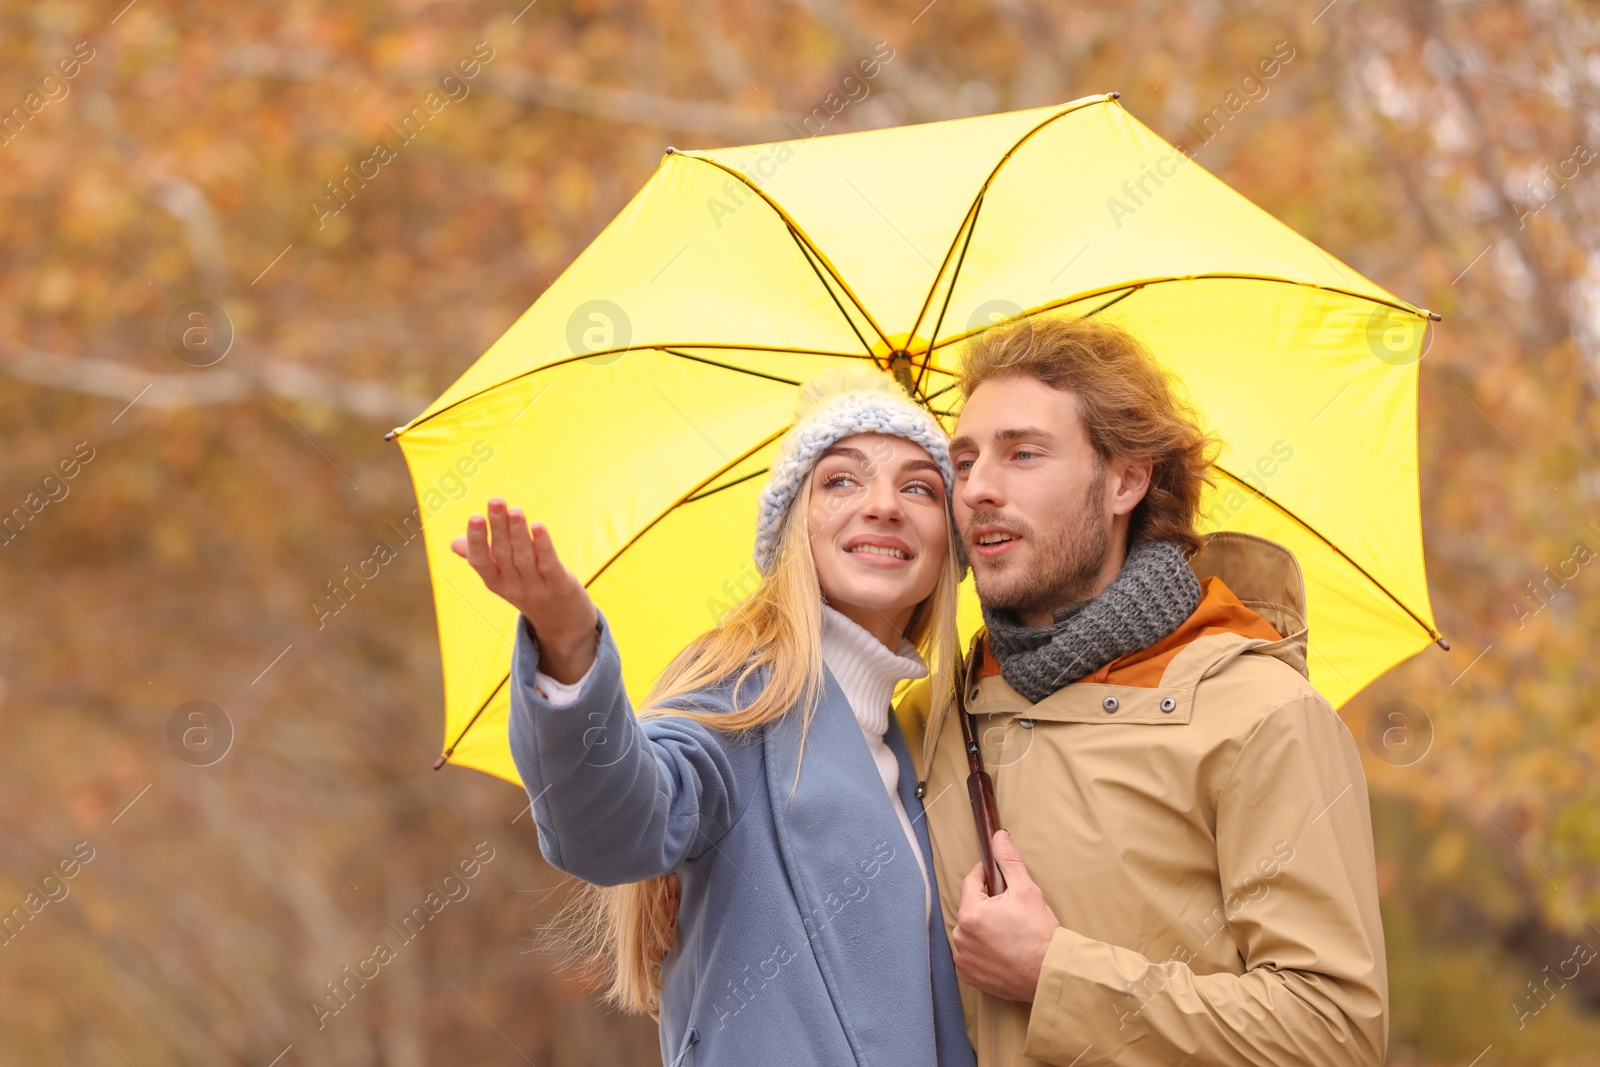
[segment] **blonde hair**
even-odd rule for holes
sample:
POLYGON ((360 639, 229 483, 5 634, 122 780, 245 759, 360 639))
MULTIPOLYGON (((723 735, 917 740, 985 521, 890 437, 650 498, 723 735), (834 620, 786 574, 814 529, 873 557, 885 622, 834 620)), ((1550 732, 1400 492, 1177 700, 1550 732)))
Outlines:
MULTIPOLYGON (((731 734, 750 731, 790 714, 802 714, 801 752, 823 683, 821 591, 809 535, 811 473, 784 520, 776 563, 762 583, 710 630, 697 637, 676 656, 654 683, 638 716, 676 715, 731 734), (731 712, 710 712, 663 706, 732 679, 731 712), (747 684, 760 684, 760 692, 746 705, 740 697, 747 684)), ((606 1002, 627 1011, 659 1018, 660 964, 650 949, 668 946, 675 929, 676 907, 666 874, 641 882, 605 887, 580 882, 544 931, 544 944, 562 953, 563 963, 600 976, 606 1002)), ((959 646, 954 621, 960 573, 955 552, 956 532, 946 507, 950 547, 932 593, 915 607, 904 635, 929 662, 932 712, 935 716, 952 700, 959 646)))

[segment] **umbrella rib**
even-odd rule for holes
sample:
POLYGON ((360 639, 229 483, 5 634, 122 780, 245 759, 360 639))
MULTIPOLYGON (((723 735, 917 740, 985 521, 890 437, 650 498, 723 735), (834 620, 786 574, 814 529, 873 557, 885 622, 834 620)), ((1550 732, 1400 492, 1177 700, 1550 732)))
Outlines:
MULTIPOLYGON (((864 358, 858 354, 827 350, 767 345, 721 342, 663 342, 645 346, 633 346, 633 350, 681 348, 727 349, 732 350, 769 352, 789 354, 825 356, 843 358, 864 358)), ((628 349, 614 351, 628 351, 628 349)))
MULTIPOLYGON (((950 282, 938 317, 931 332, 930 338, 936 338, 953 297, 954 289, 958 281, 982 205, 984 195, 980 194, 970 215, 970 223, 966 228, 966 236, 961 245, 961 252, 951 272, 950 282)), ((924 357, 922 366, 919 370, 915 385, 917 390, 921 389, 923 378, 931 364, 932 346, 930 342, 929 352, 924 357)), ((934 284, 913 328, 913 336, 933 298, 939 281, 936 277, 934 284)))
POLYGON ((643 527, 604 562, 584 584, 587 589, 626 551, 682 504, 688 501, 717 479, 760 450, 770 444, 788 430, 789 426, 785 425, 714 471, 643 527))
POLYGON ((433 767, 437 770, 451 756, 466 734, 475 723, 487 707, 508 683, 510 675, 509 670, 495 688, 474 713, 469 721, 464 725, 454 741, 447 747, 440 759, 433 767))
POLYGON ((715 487, 704 491, 685 499, 682 504, 697 502, 706 499, 715 494, 769 472, 771 468, 763 468, 715 487))
POLYGON ((386 440, 413 429, 460 405, 489 394, 524 378, 574 362, 618 353, 656 351, 668 352, 671 347, 690 347, 706 349, 724 349, 802 355, 812 355, 851 359, 870 358, 854 353, 748 344, 677 342, 651 345, 637 345, 566 357, 517 374, 462 398, 386 435, 386 440))
MULTIPOLYGON (((1047 126, 1064 117, 1084 108, 1113 101, 1115 96, 1103 93, 1100 97, 1079 102, 1045 118, 1019 138, 995 165, 980 187, 970 207, 963 217, 961 228, 953 239, 913 328, 920 323, 930 305, 939 285, 945 267, 949 265, 958 243, 963 243, 963 259, 965 254, 964 242, 970 242, 971 232, 975 229, 976 217, 983 198, 1003 167, 1024 144, 1047 126)), ((937 331, 930 340, 930 354, 937 338, 937 331)), ((954 287, 954 276, 950 287, 954 287)))
MULTIPOLYGON (((986 181, 972 204, 963 217, 960 229, 953 239, 933 280, 908 336, 915 336, 916 331, 925 317, 935 298, 946 268, 955 254, 957 245, 962 249, 951 274, 951 281, 940 316, 940 322, 948 305, 953 288, 973 232, 988 182, 986 181)), ((934 336, 937 336, 937 321, 934 330, 934 336)))
POLYGON ((574 362, 612 354, 624 354, 630 351, 650 351, 658 346, 631 346, 570 356, 519 373, 457 400, 386 435, 386 440, 411 430, 461 405, 489 394, 524 378, 574 362))
POLYGON ((1282 513, 1315 537, 1353 567, 1366 579, 1404 611, 1436 642, 1447 648, 1443 636, 1363 567, 1314 527, 1274 498, 1260 490, 1219 464, 1213 464, 1213 468, 1238 485, 1243 487, 1282 513))
POLYGON ((1081 318, 1088 318, 1093 316, 1137 292, 1142 286, 1133 286, 1124 292, 1101 304, 1090 311, 1085 313, 1081 318))
POLYGON ((744 184, 773 209, 789 228, 797 241, 810 251, 827 270, 828 274, 847 296, 873 329, 887 345, 889 339, 884 331, 823 252, 815 244, 793 218, 788 215, 781 206, 741 172, 712 159, 686 152, 680 152, 676 154, 717 167, 744 184))
MULTIPOLYGON (((1024 311, 1009 321, 1017 321, 1114 291, 1121 287, 1109 287, 1086 294, 1081 294, 1024 311)), ((1088 318, 1140 290, 1150 282, 1141 282, 1129 285, 1119 295, 1087 312, 1079 317, 1088 318)), ((934 348, 946 346, 970 338, 990 327, 986 326, 953 337, 934 345, 934 348)), ((1170 281, 1191 279, 1163 279, 1170 281)))
MULTIPOLYGON (((1098 104, 1115 102, 1115 94, 1104 94, 1098 98, 1079 103, 1044 119, 1020 138, 996 164, 978 191, 962 225, 964 232, 959 231, 953 239, 924 307, 924 312, 937 289, 944 267, 948 264, 958 242, 970 242, 972 232, 975 228, 976 215, 981 202, 999 173, 1023 145, 1050 124, 1078 110, 1098 104)), ((1305 286, 1339 293, 1429 318, 1437 318, 1433 313, 1400 303, 1384 300, 1337 287, 1250 274, 1214 274, 1189 276, 1184 278, 1147 279, 1142 285, 1160 281, 1190 280, 1197 278, 1235 278, 1274 281, 1305 286)), ((1080 295, 1066 300, 1044 305, 1025 314, 1033 314, 1125 286, 1120 285, 1080 295)), ((930 341, 928 356, 933 350, 981 331, 972 331, 942 343, 938 339, 936 330, 930 341)))
POLYGON ((871 353, 871 344, 867 342, 854 321, 846 310, 831 286, 797 233, 791 225, 788 231, 800 249, 804 258, 815 274, 852 331, 857 337, 866 352, 871 353))
POLYGON ((691 355, 671 348, 663 347, 661 351, 680 358, 739 373, 757 377, 791 386, 800 386, 800 381, 780 377, 749 369, 722 363, 701 357, 691 355))
MULTIPOLYGON (((1240 272, 1218 272, 1205 274, 1147 278, 1107 286, 1046 303, 1024 311, 1020 317, 1036 315, 1121 289, 1135 291, 1166 283, 1215 280, 1235 280, 1258 281, 1289 285, 1334 293, 1376 305, 1388 307, 1438 322, 1434 312, 1337 287, 1292 279, 1240 272)), ((944 347, 966 339, 982 330, 968 331, 934 343, 932 348, 944 347)))

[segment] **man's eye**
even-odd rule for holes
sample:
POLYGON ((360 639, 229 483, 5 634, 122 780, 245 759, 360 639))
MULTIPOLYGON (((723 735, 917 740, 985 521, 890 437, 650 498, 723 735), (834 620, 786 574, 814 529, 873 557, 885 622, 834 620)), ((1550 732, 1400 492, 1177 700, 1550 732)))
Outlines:
POLYGON ((1026 449, 1022 449, 1014 453, 1014 458, 1020 459, 1037 457, 1038 453, 1026 449))
POLYGON ((970 459, 964 458, 956 461, 955 466, 955 470, 959 473, 964 473, 968 471, 972 463, 970 459))

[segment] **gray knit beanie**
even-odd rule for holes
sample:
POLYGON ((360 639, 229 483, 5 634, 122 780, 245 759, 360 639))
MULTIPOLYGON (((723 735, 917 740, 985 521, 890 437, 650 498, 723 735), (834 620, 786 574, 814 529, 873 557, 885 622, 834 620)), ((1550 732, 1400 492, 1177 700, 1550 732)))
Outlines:
POLYGON ((897 436, 921 446, 938 463, 945 489, 947 514, 955 485, 947 435, 929 411, 913 401, 894 377, 873 367, 860 367, 821 376, 802 386, 794 424, 781 440, 768 482, 760 495, 754 557, 763 576, 769 573, 775 562, 784 519, 821 454, 839 440, 859 433, 876 433, 897 436))

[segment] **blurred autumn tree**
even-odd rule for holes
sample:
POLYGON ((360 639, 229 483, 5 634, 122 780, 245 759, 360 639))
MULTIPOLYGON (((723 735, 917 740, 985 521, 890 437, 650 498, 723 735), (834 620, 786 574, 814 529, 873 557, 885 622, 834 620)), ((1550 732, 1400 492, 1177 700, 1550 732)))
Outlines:
POLYGON ((1 908, 39 907, 1 937, 0 1063, 375 1063, 655 1063, 654 1026, 608 1018, 525 940, 560 895, 513 788, 467 770, 429 771, 440 745, 441 691, 426 564, 392 530, 416 505, 399 453, 380 434, 419 411, 508 326, 647 179, 667 145, 706 147, 788 138, 879 40, 896 50, 866 97, 830 119, 828 133, 1042 105, 1117 88, 1127 108, 1249 197, 1385 286, 1447 316, 1422 367, 1422 484, 1434 607, 1454 650, 1417 656, 1344 709, 1369 751, 1393 985, 1393 1063, 1594 1064, 1600 966, 1534 1003, 1526 990, 1585 942, 1600 950, 1600 802, 1594 635, 1600 628, 1595 400, 1600 374, 1600 15, 1573 3, 1118 3, 672 0, 223 4, 66 0, 0 12, 0 420, 0 513, 54 497, 0 545, 1 908), (364 986, 345 978, 483 842, 495 856, 364 986), (168 737, 177 708, 195 699, 220 705, 235 734, 225 757, 203 768, 179 760, 168 737), (225 359, 177 358, 168 333, 196 299, 220 307, 234 337, 225 359), (313 607, 382 541, 398 555, 320 626, 313 607), (1285 42, 1294 55, 1264 91, 1245 92, 1244 75, 1285 42), (408 138, 391 128, 433 91, 443 101, 408 138), (1400 699, 1402 738, 1381 740, 1400 699), (80 841, 93 858, 59 876, 80 841))

